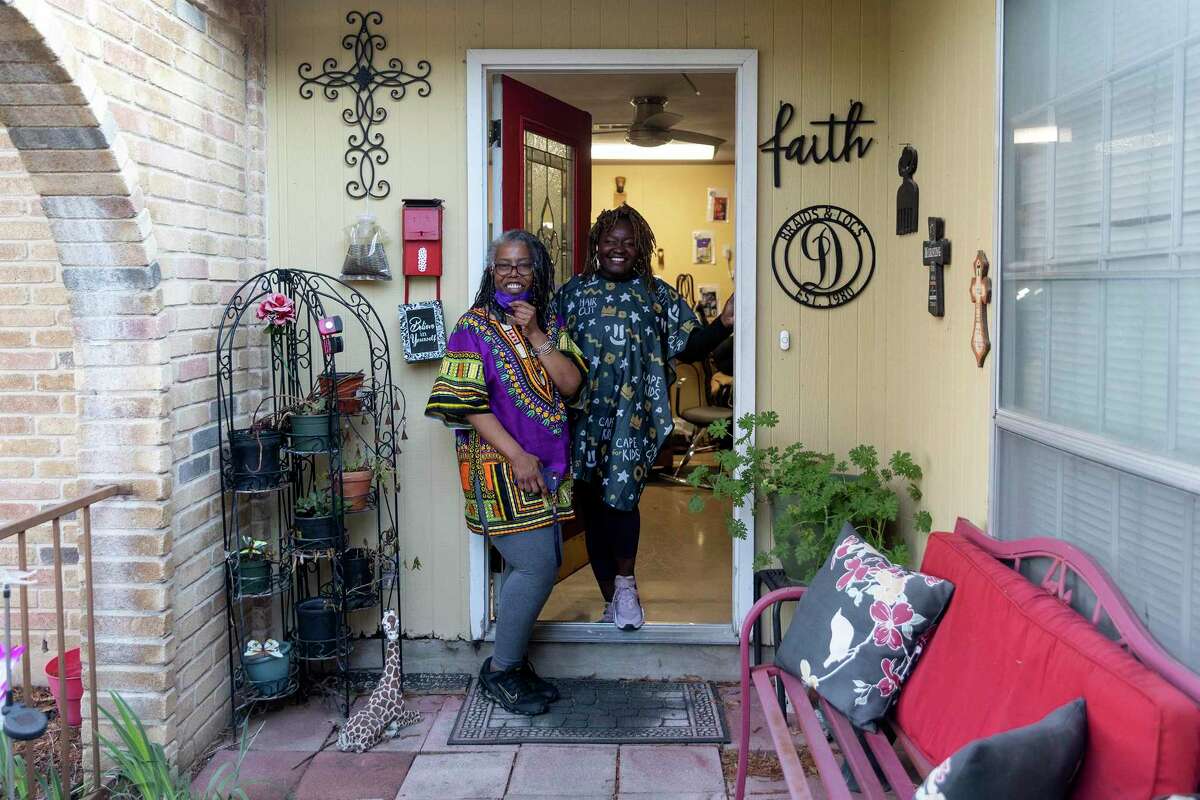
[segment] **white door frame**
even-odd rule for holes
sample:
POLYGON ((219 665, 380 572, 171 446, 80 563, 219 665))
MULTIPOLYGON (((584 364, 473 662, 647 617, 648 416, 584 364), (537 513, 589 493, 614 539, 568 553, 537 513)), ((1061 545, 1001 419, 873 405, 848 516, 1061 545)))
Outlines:
MULTIPOLYGON (((757 265, 757 174, 758 66, 757 51, 744 49, 613 50, 563 49, 523 50, 513 49, 468 49, 466 69, 468 285, 474 287, 481 280, 486 258, 488 226, 488 81, 490 73, 532 71, 646 71, 733 72, 736 76, 735 123, 735 277, 736 295, 735 356, 735 419, 755 411, 755 313, 757 265)), ((735 641, 740 625, 753 603, 754 518, 750 505, 735 509, 733 514, 745 524, 749 534, 744 540, 732 540, 733 565, 732 618, 729 625, 680 625, 648 624, 637 635, 623 634, 622 641, 735 641)), ((479 640, 485 633, 484 571, 486 567, 483 536, 469 536, 469 608, 471 636, 479 640)), ((595 640, 605 638, 597 627, 573 622, 542 627, 554 628, 553 636, 540 638, 595 640)))

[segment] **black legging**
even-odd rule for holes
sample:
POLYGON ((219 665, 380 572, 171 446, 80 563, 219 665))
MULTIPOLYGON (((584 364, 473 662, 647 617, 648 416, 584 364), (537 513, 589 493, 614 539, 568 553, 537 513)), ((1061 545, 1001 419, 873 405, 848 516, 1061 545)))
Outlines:
POLYGON ((633 575, 640 535, 640 512, 636 507, 630 511, 621 511, 603 503, 603 493, 593 484, 577 482, 575 489, 576 508, 585 529, 585 540, 591 567, 604 598, 608 602, 612 601, 616 575, 633 575))

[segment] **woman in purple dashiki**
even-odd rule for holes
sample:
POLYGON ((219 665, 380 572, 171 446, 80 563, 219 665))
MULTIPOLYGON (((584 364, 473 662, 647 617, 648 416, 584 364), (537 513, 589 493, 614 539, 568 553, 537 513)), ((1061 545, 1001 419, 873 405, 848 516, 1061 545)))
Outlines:
POLYGON ((425 411, 454 430, 468 529, 485 535, 503 556, 506 567, 497 605, 495 653, 482 664, 479 683, 486 695, 511 713, 530 715, 544 713, 559 694, 555 686, 539 678, 525 655, 533 626, 553 587, 561 557, 558 522, 572 517, 567 400, 577 395, 586 371, 582 356, 551 307, 553 265, 546 249, 532 234, 519 230, 506 232, 491 245, 488 267, 472 307, 462 316, 448 339, 447 350, 425 411))

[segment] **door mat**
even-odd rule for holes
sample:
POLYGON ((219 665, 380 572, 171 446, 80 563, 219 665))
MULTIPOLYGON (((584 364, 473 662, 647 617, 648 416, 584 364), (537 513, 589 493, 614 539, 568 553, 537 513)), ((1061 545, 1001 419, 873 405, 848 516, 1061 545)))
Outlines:
POLYGON ((581 743, 629 744, 640 743, 728 743, 729 735, 722 703, 716 686, 710 682, 660 681, 623 681, 588 679, 553 680, 562 697, 550 706, 547 713, 534 717, 510 714, 489 700, 480 690, 478 680, 473 681, 455 722, 448 744, 581 743))
POLYGON ((464 673, 404 673, 403 690, 405 694, 459 694, 465 692, 471 681, 471 675, 464 673))

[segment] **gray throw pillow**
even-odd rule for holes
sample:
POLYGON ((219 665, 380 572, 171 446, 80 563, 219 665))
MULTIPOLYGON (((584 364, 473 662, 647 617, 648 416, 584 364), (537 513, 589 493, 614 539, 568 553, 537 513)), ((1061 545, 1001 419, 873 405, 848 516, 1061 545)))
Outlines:
POLYGON ((913 796, 913 800, 1003 800, 1018 797, 1042 800, 1064 799, 1084 756, 1087 731, 1085 700, 1079 698, 1060 707, 1033 724, 970 742, 933 769, 913 796))
POLYGON ((899 690, 922 650, 923 636, 942 614, 954 589, 950 582, 897 567, 865 542, 848 523, 843 529, 831 554, 798 604, 796 614, 777 651, 775 663, 814 689, 859 728, 872 731, 897 698, 899 690))

